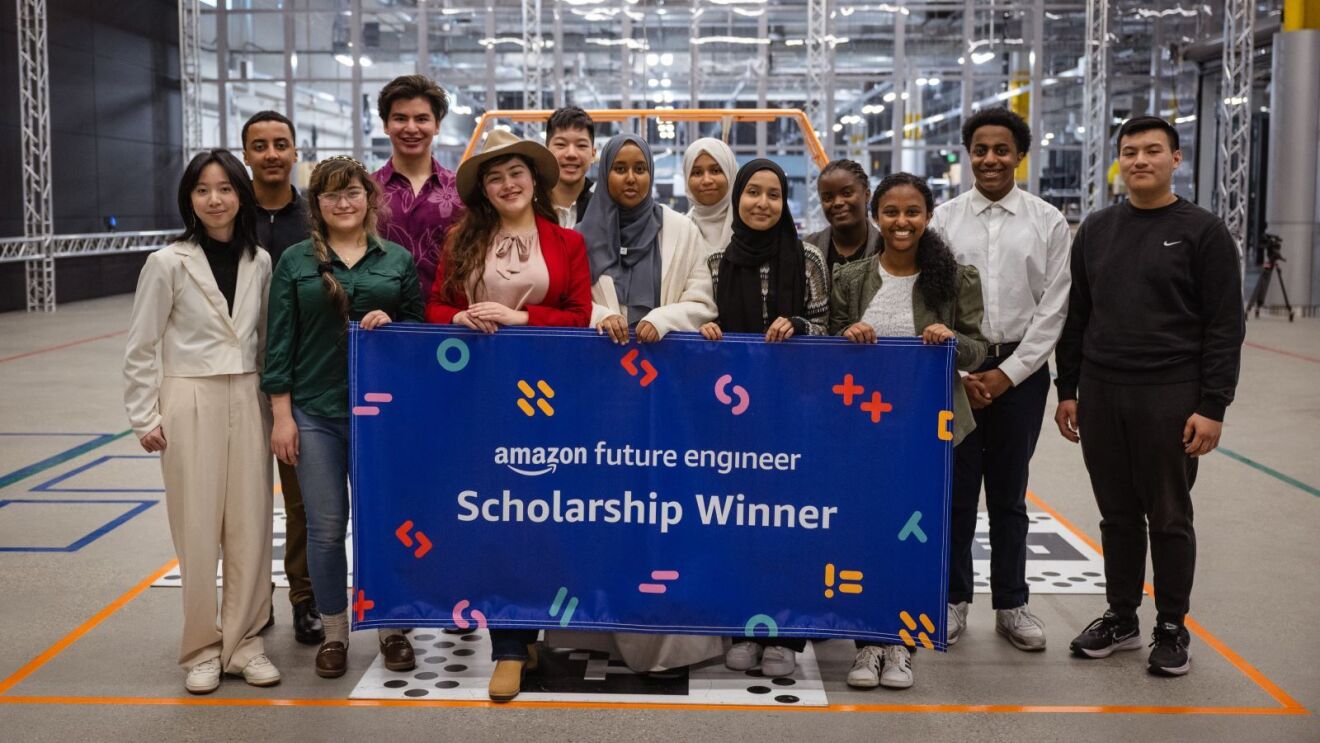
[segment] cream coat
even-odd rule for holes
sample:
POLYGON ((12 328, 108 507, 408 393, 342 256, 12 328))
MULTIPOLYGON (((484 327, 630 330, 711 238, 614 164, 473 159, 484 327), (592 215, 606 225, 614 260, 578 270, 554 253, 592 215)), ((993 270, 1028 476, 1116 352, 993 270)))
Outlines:
POLYGON ((124 367, 125 386, 124 399, 132 428, 139 439, 161 424, 160 389, 161 377, 198 377, 259 372, 265 345, 267 299, 272 270, 270 255, 260 248, 254 256, 243 255, 238 266, 233 317, 213 276, 202 248, 193 242, 176 242, 150 255, 140 275, 133 306, 124 367))
MULTIPOLYGON (((695 331, 704 323, 714 320, 717 315, 711 276, 705 260, 710 248, 690 218, 662 205, 663 217, 659 235, 661 258, 660 306, 653 309, 642 319, 653 324, 661 337, 674 330, 695 331)), ((620 306, 611 276, 602 275, 592 287, 592 309, 591 326, 595 327, 609 315, 626 315, 620 306)))

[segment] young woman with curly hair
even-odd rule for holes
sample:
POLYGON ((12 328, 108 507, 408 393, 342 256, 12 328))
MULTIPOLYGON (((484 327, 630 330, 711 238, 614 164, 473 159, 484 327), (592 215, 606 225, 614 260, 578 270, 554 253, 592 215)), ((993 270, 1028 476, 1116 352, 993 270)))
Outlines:
MULTIPOLYGON (((885 177, 876 188, 871 203, 872 216, 880 230, 883 247, 875 258, 843 265, 835 274, 831 300, 830 331, 858 343, 875 343, 878 337, 919 336, 928 344, 956 341, 956 365, 959 370, 975 370, 985 358, 986 346, 980 327, 984 307, 977 269, 958 264, 937 231, 927 229, 934 209, 934 197, 924 179, 907 173, 898 173, 885 177)), ((913 682, 911 652, 906 646, 860 643, 854 665, 847 678, 849 685, 861 688, 909 688, 913 682)), ((976 426, 966 394, 956 375, 950 380, 954 401, 954 446, 976 426)))

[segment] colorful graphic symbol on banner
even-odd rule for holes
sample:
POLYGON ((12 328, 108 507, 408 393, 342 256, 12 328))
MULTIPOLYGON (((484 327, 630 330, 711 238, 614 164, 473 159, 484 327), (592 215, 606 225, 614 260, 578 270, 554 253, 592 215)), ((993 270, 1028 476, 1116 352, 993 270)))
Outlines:
POLYGON ((867 346, 830 338, 797 338, 778 345, 735 333, 715 343, 691 333, 672 333, 657 343, 623 349, 591 330, 508 328, 490 336, 455 327, 394 323, 368 333, 351 331, 350 398, 389 405, 387 413, 351 417, 355 628, 444 626, 859 639, 943 647, 943 635, 928 619, 944 609, 952 444, 929 433, 932 419, 951 429, 954 348, 889 337, 867 346), (876 526, 887 523, 898 537, 876 540, 876 526), (444 560, 429 556, 442 545, 444 560))

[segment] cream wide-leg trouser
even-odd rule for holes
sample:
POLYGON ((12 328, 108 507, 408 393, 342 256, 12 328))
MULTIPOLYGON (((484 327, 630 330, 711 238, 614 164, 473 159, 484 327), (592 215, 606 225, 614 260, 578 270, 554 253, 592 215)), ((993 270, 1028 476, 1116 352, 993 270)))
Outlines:
POLYGON ((224 673, 239 673, 253 657, 265 652, 259 633, 270 615, 273 489, 269 412, 261 397, 258 373, 201 377, 164 377, 159 400, 166 446, 161 458, 169 522, 182 580, 184 619, 179 661, 185 669, 210 658, 219 658, 224 673), (217 627, 216 563, 224 552, 223 591, 217 627))

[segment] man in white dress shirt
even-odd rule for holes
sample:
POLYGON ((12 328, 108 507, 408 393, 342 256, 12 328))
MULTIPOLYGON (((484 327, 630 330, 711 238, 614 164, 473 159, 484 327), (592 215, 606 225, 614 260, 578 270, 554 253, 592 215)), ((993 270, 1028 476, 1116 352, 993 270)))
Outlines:
POLYGON ((963 379, 978 427, 956 448, 951 520, 948 643, 955 643, 965 628, 973 591, 972 547, 981 487, 984 482, 990 530, 990 582, 997 632, 1023 651, 1042 651, 1047 643, 1043 624, 1028 608, 1029 590, 1025 574, 1029 520, 1025 502, 1029 465, 1039 436, 1050 383, 1048 360, 1062 331, 1070 287, 1070 232, 1065 219, 1056 207, 1016 187, 1014 172, 1031 147, 1030 128, 1021 117, 1004 108, 983 110, 967 120, 962 129, 963 144, 971 160, 975 187, 936 208, 930 227, 940 230, 960 263, 974 265, 980 273, 984 295, 983 333, 990 345, 984 365, 963 379))

